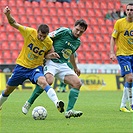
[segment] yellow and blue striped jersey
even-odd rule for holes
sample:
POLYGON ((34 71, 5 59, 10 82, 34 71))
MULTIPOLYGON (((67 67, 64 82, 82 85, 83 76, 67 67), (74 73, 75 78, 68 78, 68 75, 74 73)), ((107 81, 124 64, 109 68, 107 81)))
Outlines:
POLYGON ((114 26, 114 30, 112 34, 112 37, 116 38, 116 44, 117 50, 116 48, 116 53, 117 57, 119 55, 133 55, 133 22, 129 22, 125 19, 127 18, 124 18, 117 20, 114 26))
POLYGON ((35 67, 43 65, 43 62, 44 56, 46 53, 47 52, 52 48, 53 42, 48 35, 44 40, 45 41, 42 41, 38 40, 37 35, 37 30, 33 29, 34 28, 27 27, 20 25, 18 30, 19 30, 22 35, 24 39, 24 44, 20 53, 16 61, 16 63, 24 67, 29 68, 37 68, 35 67))

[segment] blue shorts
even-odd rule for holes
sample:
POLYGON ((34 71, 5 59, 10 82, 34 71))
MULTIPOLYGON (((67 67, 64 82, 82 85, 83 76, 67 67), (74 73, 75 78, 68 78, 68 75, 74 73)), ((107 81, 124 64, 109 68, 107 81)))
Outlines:
POLYGON ((133 73, 133 55, 125 56, 120 56, 122 55, 118 56, 117 55, 117 59, 121 68, 121 75, 123 78, 126 74, 133 73))
POLYGON ((28 79, 34 84, 36 84, 38 79, 40 76, 44 76, 43 72, 43 68, 42 66, 38 66, 38 67, 33 69, 29 69, 19 65, 15 65, 17 66, 15 67, 13 72, 10 78, 8 79, 7 84, 10 86, 15 86, 22 85, 23 82, 27 79, 28 79))

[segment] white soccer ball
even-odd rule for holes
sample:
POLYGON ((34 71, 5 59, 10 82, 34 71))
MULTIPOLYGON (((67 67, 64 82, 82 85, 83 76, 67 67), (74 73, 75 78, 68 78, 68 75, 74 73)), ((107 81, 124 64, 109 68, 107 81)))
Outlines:
POLYGON ((47 110, 42 106, 38 106, 34 108, 32 112, 32 117, 36 120, 42 120, 46 119, 47 115, 47 110))

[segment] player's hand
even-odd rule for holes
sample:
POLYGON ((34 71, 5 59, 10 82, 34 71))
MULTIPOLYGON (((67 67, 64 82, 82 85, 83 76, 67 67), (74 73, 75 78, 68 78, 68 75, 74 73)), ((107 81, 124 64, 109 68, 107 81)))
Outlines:
POLYGON ((9 15, 10 13, 10 8, 7 6, 6 6, 3 12, 4 12, 5 15, 9 15))
POLYGON ((48 54, 44 57, 47 59, 57 59, 61 57, 55 52, 53 52, 48 54))
POLYGON ((81 72, 78 68, 74 68, 75 73, 79 76, 80 76, 81 72))
POLYGON ((110 59, 113 61, 117 60, 116 59, 116 55, 114 53, 110 53, 110 59))

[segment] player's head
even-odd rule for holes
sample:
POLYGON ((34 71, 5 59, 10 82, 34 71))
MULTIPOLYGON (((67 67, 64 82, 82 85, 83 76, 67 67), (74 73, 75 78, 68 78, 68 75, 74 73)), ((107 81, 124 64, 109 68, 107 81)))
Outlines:
POLYGON ((81 19, 76 21, 74 26, 72 30, 72 34, 77 38, 81 36, 86 30, 88 26, 85 20, 81 19))
POLYGON ((39 26, 37 32, 38 32, 37 36, 38 40, 43 41, 47 36, 49 32, 49 28, 46 24, 42 24, 40 25, 39 26))
MULTIPOLYGON (((128 18, 131 19, 133 19, 133 3, 129 3, 128 5, 127 3, 126 9, 126 13, 128 18)), ((133 20, 132 20, 132 21, 133 21, 133 20)))

